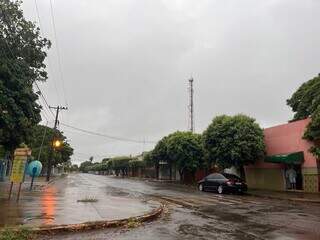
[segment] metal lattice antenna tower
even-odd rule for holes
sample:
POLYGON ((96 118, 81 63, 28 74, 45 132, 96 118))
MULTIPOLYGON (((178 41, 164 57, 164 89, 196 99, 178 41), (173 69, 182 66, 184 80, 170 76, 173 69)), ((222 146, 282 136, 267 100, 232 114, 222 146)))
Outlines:
POLYGON ((189 107, 188 105, 189 111, 189 130, 192 132, 194 132, 194 106, 193 97, 194 93, 193 86, 193 81, 194 81, 192 77, 189 80, 189 107))

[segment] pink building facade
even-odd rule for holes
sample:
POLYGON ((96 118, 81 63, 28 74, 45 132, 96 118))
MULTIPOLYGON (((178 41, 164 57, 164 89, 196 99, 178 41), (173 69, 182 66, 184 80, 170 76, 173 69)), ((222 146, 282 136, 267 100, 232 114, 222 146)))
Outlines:
POLYGON ((265 160, 257 162, 256 164, 245 167, 246 177, 249 188, 277 190, 284 191, 290 188, 286 174, 287 169, 293 167, 297 173, 297 189, 306 192, 320 192, 320 187, 319 162, 309 151, 312 143, 303 139, 302 138, 310 119, 305 119, 265 129, 264 131, 267 157, 265 160), (286 157, 293 155, 302 156, 293 164, 287 161, 286 162, 286 157), (268 162, 267 158, 271 159, 279 159, 279 162, 275 163, 268 162))

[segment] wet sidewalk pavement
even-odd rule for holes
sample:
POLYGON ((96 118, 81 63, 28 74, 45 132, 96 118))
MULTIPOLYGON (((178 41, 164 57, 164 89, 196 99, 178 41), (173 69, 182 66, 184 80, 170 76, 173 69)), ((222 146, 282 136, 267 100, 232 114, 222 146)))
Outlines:
MULTIPOLYGON (((91 182, 87 179, 83 179, 79 173, 78 175, 70 175, 56 180, 52 183, 45 187, 41 187, 37 190, 30 192, 28 190, 28 184, 24 184, 20 202, 16 202, 16 196, 17 186, 15 187, 11 201, 8 200, 8 191, 7 193, 8 184, 4 185, 3 182, 0 186, 0 207, 1 211, 0 218, 0 227, 16 225, 35 226, 51 225, 70 224, 84 223, 90 221, 115 220, 132 217, 139 216, 151 211, 159 206, 156 202, 147 202, 143 199, 135 198, 128 196, 114 196, 110 193, 111 189, 107 189, 104 183, 91 182)), ((35 185, 43 186, 40 183, 35 185)))
MULTIPOLYGON (((36 191, 40 190, 48 185, 48 182, 46 182, 46 178, 44 177, 38 177, 34 179, 33 188, 36 191)), ((7 189, 8 190, 10 186, 10 182, 8 177, 7 177, 4 182, 0 182, 0 196, 2 199, 3 195, 4 195, 8 193, 7 189)), ((22 185, 22 190, 25 190, 23 191, 30 189, 31 181, 31 177, 26 176, 25 179, 24 183, 22 185)), ((52 178, 49 182, 49 184, 55 180, 56 179, 60 177, 61 176, 56 176, 58 177, 52 177, 52 178)), ((17 186, 18 184, 14 185, 17 186)))
POLYGON ((310 193, 291 191, 284 191, 282 192, 278 191, 258 190, 250 190, 249 189, 248 194, 253 196, 274 199, 286 200, 303 202, 318 203, 320 204, 320 193, 310 193))

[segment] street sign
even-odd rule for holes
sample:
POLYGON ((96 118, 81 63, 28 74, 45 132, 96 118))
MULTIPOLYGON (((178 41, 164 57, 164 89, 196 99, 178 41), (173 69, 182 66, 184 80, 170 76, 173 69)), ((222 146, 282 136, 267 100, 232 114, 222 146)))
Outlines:
POLYGON ((25 170, 28 156, 32 155, 31 154, 31 150, 28 148, 19 148, 15 150, 14 154, 14 158, 12 170, 10 178, 10 181, 14 183, 22 183, 24 179, 25 170))
POLYGON ((30 191, 31 191, 33 186, 34 180, 34 178, 39 176, 41 172, 42 168, 42 165, 40 161, 35 160, 33 161, 32 162, 28 164, 27 170, 27 174, 32 177, 31 183, 30 186, 30 191))
POLYGON ((28 156, 32 155, 31 154, 31 149, 27 148, 17 148, 14 153, 14 156, 13 165, 10 177, 11 184, 10 188, 9 197, 10 200, 11 196, 11 195, 14 182, 15 183, 19 183, 19 188, 17 197, 17 201, 19 200, 22 182, 24 181, 24 178, 27 160, 28 156))
POLYGON ((31 177, 38 177, 41 173, 42 167, 42 163, 40 161, 36 160, 33 161, 29 163, 27 169, 27 173, 25 174, 27 174, 31 177))

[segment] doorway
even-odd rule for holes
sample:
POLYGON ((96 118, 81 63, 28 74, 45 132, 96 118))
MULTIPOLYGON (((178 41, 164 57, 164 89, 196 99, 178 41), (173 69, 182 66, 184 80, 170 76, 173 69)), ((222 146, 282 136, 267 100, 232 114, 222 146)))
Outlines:
POLYGON ((295 164, 293 165, 286 165, 285 172, 286 186, 287 190, 303 190, 303 176, 302 171, 301 164, 295 164), (289 177, 288 174, 288 170, 289 172, 292 167, 296 174, 296 180, 295 189, 290 183, 289 177))

